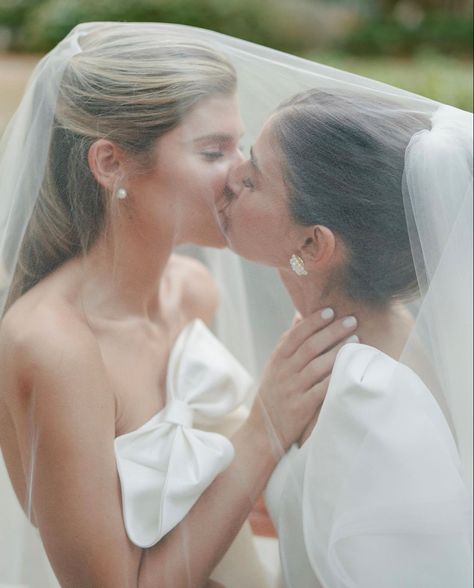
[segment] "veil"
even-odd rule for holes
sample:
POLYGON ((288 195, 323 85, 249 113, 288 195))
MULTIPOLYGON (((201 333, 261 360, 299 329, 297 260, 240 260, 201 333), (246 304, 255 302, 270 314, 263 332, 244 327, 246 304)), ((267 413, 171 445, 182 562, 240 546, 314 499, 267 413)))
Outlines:
MULTIPOLYGON (((245 128, 242 149, 247 153, 267 117, 285 100, 298 93, 313 88, 354 96, 354 100, 363 100, 364 95, 397 101, 400 111, 425 116, 430 125, 412 137, 405 154, 403 196, 412 250, 421 296, 410 308, 414 318, 414 325, 400 361, 413 368, 433 392, 455 439, 464 484, 472 491, 472 115, 394 87, 217 33, 179 25, 89 23, 78 26, 40 62, 31 79, 21 103, 2 137, 0 148, 0 304, 2 312, 10 295, 22 241, 44 178, 57 101, 64 73, 70 60, 81 52, 88 35, 103 27, 134 27, 138 30, 152 30, 158 39, 177 33, 210 45, 229 59, 237 72, 239 101, 245 128), (421 360, 418 353, 420 344, 425 352, 421 360)), ((288 328, 295 314, 292 304, 275 270, 239 258, 232 251, 185 245, 178 250, 198 259, 208 266, 219 287, 220 302, 213 328, 215 334, 253 376, 258 378, 264 364, 282 332, 288 328)), ((38 532, 28 521, 18 504, 2 460, 0 469, 0 587, 51 588, 57 584, 42 547, 38 532)))

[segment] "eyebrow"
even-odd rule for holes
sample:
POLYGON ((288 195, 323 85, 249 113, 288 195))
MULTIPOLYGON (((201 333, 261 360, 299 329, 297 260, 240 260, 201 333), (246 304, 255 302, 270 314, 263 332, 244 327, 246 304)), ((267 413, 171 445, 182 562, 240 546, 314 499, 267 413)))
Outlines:
POLYGON ((257 159, 255 155, 252 147, 250 147, 250 159, 251 163, 255 170, 259 175, 262 175, 262 173, 258 165, 257 159))
POLYGON ((210 133, 212 134, 203 135, 196 138, 191 141, 194 143, 200 143, 208 141, 213 142, 224 143, 233 141, 235 138, 233 135, 224 133, 210 133))

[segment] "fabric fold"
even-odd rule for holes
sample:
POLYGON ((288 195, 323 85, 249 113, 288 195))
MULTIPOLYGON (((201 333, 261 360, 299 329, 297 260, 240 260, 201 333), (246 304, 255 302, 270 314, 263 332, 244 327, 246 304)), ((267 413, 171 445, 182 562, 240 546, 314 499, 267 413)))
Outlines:
POLYGON ((288 588, 381 588, 444 588, 448 586, 466 588, 472 585, 472 538, 470 533, 472 509, 469 493, 462 476, 461 461, 449 427, 438 405, 423 382, 411 369, 374 348, 359 344, 347 344, 338 353, 327 394, 314 430, 302 448, 292 447, 270 480, 267 496, 271 514, 277 522, 284 578, 288 588))
POLYGON ((381 352, 368 346, 354 345, 343 348, 338 359, 337 369, 323 417, 310 441, 303 483, 302 518, 307 553, 313 568, 328 586, 377 588, 383 578, 387 587, 405 586, 411 588, 453 586, 464 587, 469 576, 469 542, 468 538, 469 498, 462 478, 460 460, 448 426, 438 406, 421 380, 410 369, 381 352), (333 460, 322 454, 322 444, 332 447, 333 460))
POLYGON ((183 519, 201 495, 217 476, 228 467, 235 454, 230 440, 220 434, 199 430, 197 426, 218 421, 241 405, 251 388, 252 380, 244 369, 200 321, 196 320, 188 325, 177 338, 170 355, 167 374, 167 401, 164 408, 138 429, 115 438, 115 453, 121 488, 125 528, 131 541, 138 546, 144 548, 154 545, 183 519))

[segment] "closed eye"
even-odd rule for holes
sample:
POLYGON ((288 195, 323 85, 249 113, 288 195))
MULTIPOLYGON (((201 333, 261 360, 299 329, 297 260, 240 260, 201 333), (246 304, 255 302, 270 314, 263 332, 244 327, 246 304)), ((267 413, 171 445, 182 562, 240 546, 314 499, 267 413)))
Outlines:
POLYGON ((208 161, 214 161, 223 157, 225 152, 221 151, 205 151, 200 154, 208 161))

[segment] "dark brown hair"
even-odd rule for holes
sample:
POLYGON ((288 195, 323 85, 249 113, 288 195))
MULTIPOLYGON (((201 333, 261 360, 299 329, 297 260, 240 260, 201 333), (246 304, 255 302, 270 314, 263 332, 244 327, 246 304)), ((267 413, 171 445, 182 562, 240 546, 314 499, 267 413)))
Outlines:
POLYGON ((395 100, 358 94, 331 93, 325 91, 311 90, 294 97, 280 106, 273 120, 272 129, 283 155, 283 173, 289 189, 290 212, 295 222, 304 225, 323 225, 331 229, 344 243, 347 254, 347 263, 334 279, 353 300, 382 305, 392 300, 411 298, 419 292, 408 232, 402 190, 405 150, 412 136, 422 129, 429 127, 429 120, 422 115, 406 112, 395 100))

